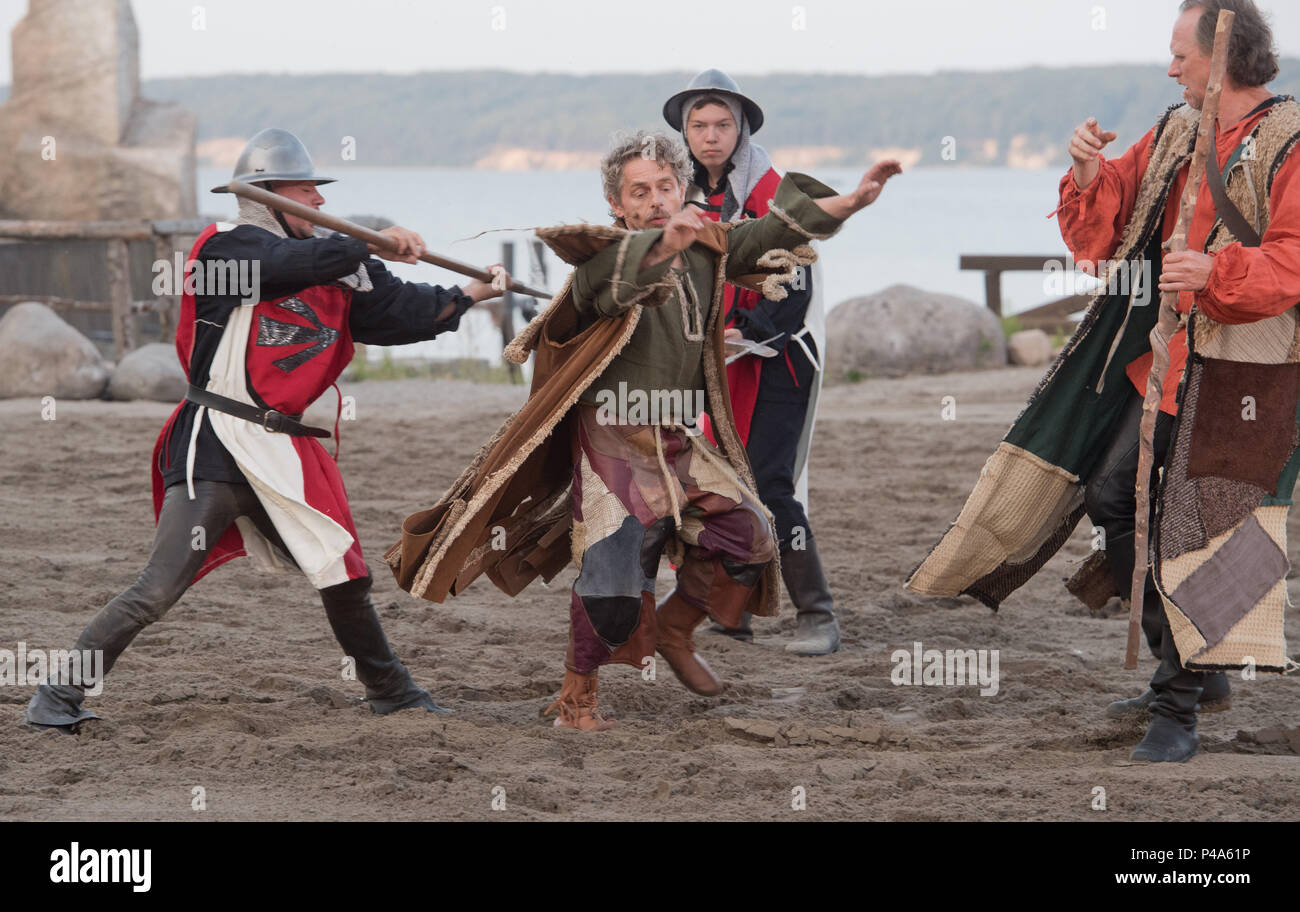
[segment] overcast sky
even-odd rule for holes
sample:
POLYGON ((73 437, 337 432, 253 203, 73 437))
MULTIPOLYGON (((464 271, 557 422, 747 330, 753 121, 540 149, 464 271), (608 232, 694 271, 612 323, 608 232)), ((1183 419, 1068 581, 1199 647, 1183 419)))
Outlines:
MULTIPOLYGON (((943 69, 1008 69, 1031 65, 1062 66, 1115 62, 1168 63, 1167 47, 1179 0, 699 0, 425 0, 131 0, 140 36, 142 78, 258 72, 316 73, 345 71, 407 73, 431 70, 491 68, 574 73, 692 71, 715 65, 731 72, 931 73, 943 69)), ((1265 0, 1282 55, 1300 55, 1300 4, 1294 0, 1265 0)), ((27 10, 27 0, 0 0, 0 30, 6 35, 27 10)), ((0 85, 10 80, 10 46, 0 40, 0 85)))

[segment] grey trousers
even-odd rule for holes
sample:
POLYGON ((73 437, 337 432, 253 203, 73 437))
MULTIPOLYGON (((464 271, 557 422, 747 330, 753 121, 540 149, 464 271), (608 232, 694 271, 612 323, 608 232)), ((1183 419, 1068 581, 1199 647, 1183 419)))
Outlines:
MULTIPOLYGON (((172 485, 165 493, 150 558, 133 584, 106 604, 88 624, 75 643, 76 650, 102 650, 105 675, 128 646, 144 628, 160 619, 182 596, 205 561, 209 550, 238 518, 247 516, 274 545, 287 554, 287 550, 250 485, 200 480, 194 482, 195 499, 190 501, 185 484, 172 485)), ((369 596, 372 581, 368 576, 319 590, 329 623, 345 654, 354 659, 358 678, 364 685, 375 712, 428 695, 414 684, 407 669, 391 650, 369 596)), ((71 725, 95 715, 80 707, 85 695, 83 685, 42 683, 28 708, 28 721, 38 724, 71 725)))

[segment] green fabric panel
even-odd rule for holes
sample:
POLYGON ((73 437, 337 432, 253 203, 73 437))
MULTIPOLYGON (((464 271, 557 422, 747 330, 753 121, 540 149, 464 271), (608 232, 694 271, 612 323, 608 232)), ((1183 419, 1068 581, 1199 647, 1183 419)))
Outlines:
POLYGON ((1249 136, 1248 139, 1239 145, 1233 152, 1221 172, 1221 176, 1226 186, 1227 176, 1235 164, 1240 160, 1246 149, 1249 141, 1249 136))
MULTIPOLYGON (((1261 506, 1289 505, 1293 504, 1293 493, 1297 478, 1300 473, 1300 447, 1297 447, 1292 453, 1280 477, 1276 491, 1271 495, 1265 496, 1261 502, 1261 506)), ((1297 424, 1300 425, 1300 401, 1297 405, 1297 424)))
POLYGON ((1125 293, 1108 295, 1087 337, 1064 359, 1047 385, 1036 394, 1004 439, 1083 479, 1089 474, 1134 388, 1125 371, 1129 363, 1150 350, 1149 334, 1158 316, 1158 290, 1155 286, 1160 272, 1160 252, 1158 238, 1149 243, 1145 254, 1150 264, 1151 303, 1133 308, 1122 338, 1106 369, 1102 393, 1095 390, 1112 341, 1123 323, 1129 299, 1125 293))

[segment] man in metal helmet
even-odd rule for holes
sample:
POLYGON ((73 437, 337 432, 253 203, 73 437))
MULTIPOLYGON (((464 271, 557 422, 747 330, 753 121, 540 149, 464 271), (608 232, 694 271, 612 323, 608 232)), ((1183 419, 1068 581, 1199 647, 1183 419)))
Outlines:
MULTIPOLYGON (((395 226, 383 231, 401 245, 396 254, 346 236, 315 237, 311 223, 241 198, 236 222, 208 225, 193 245, 176 337, 177 352, 190 381, 189 393, 164 426, 154 450, 152 473, 157 532, 149 560, 134 584, 113 599, 90 621, 75 645, 82 656, 102 651, 102 676, 139 632, 164 614, 196 580, 224 562, 247 553, 263 568, 298 567, 320 592, 330 626, 364 686, 371 711, 380 715, 412 707, 441 710, 390 649, 369 595, 371 582, 337 465, 317 439, 330 432, 301 423, 302 412, 333 384, 352 359, 354 341, 382 345, 416 343, 457 329, 461 315, 475 303, 497 296, 492 286, 476 280, 448 288, 397 280, 375 257, 414 264, 425 247, 418 233, 395 226), (215 273, 240 277, 213 287, 202 279, 215 273)), ((317 209, 325 202, 317 187, 332 180, 317 173, 304 144, 288 131, 272 128, 255 135, 239 158, 233 176, 317 209)), ((28 705, 26 719, 34 725, 72 729, 97 715, 82 707, 87 681, 42 683, 28 705)))
MULTIPOLYGON (((827 655, 840 649, 840 633, 832 596, 807 516, 807 467, 821 377, 820 351, 824 350, 825 317, 820 295, 819 267, 803 266, 778 300, 730 283, 724 287, 726 338, 732 344, 749 344, 728 358, 727 379, 735 423, 751 465, 760 498, 773 517, 779 545, 783 581, 797 612, 797 631, 785 650, 803 656, 827 655)), ((725 72, 713 68, 698 74, 684 90, 667 99, 662 116, 685 139, 693 171, 686 198, 713 221, 732 223, 765 216, 781 179, 765 150, 750 139, 765 122, 762 110, 725 72)), ((753 636, 748 614, 735 629, 715 623, 711 629, 748 642, 753 636)))

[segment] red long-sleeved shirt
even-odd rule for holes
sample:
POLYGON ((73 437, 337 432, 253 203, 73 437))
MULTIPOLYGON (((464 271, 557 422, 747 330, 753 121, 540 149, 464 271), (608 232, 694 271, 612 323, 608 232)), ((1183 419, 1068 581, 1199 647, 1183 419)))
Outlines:
MULTIPOLYGON (((1270 192, 1270 221, 1258 247, 1248 249, 1236 241, 1212 255, 1215 259, 1206 288, 1196 292, 1180 292, 1177 310, 1185 315, 1194 304, 1211 319, 1224 324, 1249 323, 1285 312, 1300 300, 1300 184, 1290 189, 1298 174, 1300 154, 1291 154, 1278 171, 1270 192)), ((1079 190, 1069 170, 1060 182, 1060 207, 1057 214, 1063 238, 1077 262, 1106 260, 1115 255, 1125 227, 1132 217, 1138 189, 1151 159, 1154 128, 1115 161, 1101 157, 1101 170, 1085 190, 1079 190)), ((1185 330, 1179 330, 1170 343, 1170 366, 1163 389, 1161 410, 1176 415, 1176 393, 1188 354, 1185 330)), ((1202 185, 1187 236, 1188 250, 1202 251, 1216 214, 1209 186, 1202 185)), ((1268 113, 1270 107, 1256 111, 1226 130, 1220 125, 1215 152, 1220 170, 1258 121, 1268 113)), ((1161 241, 1167 241, 1173 232, 1190 165, 1184 165, 1175 179, 1166 206, 1161 231, 1161 241)), ((1126 374, 1143 395, 1153 356, 1149 351, 1128 365, 1126 374)))

